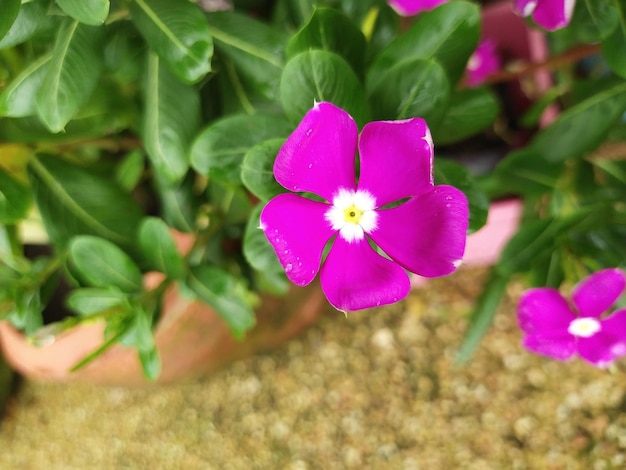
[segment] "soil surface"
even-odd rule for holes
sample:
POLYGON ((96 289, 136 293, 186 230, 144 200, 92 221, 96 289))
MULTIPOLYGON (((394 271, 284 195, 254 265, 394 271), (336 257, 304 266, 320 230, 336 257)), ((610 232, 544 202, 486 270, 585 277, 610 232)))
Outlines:
POLYGON ((394 306, 344 316, 331 308, 316 327, 271 353, 241 361, 198 381, 150 389, 103 388, 84 384, 44 384, 25 381, 10 402, 0 429, 0 469, 350 469, 626 469, 626 368, 622 362, 610 370, 597 370, 579 360, 561 363, 527 353, 520 346, 520 334, 515 322, 515 302, 522 288, 513 284, 488 334, 469 364, 459 365, 454 362, 471 306, 487 272, 474 269, 433 281, 394 306))

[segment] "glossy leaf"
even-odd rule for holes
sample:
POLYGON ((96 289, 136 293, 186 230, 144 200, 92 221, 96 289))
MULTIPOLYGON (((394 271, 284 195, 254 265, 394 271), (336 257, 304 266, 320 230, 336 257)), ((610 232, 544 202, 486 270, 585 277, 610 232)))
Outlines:
POLYGON ((139 246, 144 258, 149 262, 151 268, 164 273, 170 278, 179 279, 183 277, 184 271, 184 265, 182 257, 178 250, 167 224, 161 219, 154 217, 145 218, 140 226, 138 234, 139 242, 139 246))
POLYGON ((168 68, 180 79, 188 83, 193 83, 198 81, 211 71, 211 61, 213 53, 213 40, 203 13, 197 4, 188 1, 154 0, 133 0, 129 6, 133 22, 152 50, 158 54, 168 68))
POLYGON ((293 130, 292 125, 282 117, 260 114, 249 115, 238 115, 226 117, 214 122, 204 129, 194 141, 191 151, 191 165, 199 172, 225 183, 236 184, 241 183, 241 166, 244 156, 248 150, 259 142, 280 137, 286 138, 293 130))
POLYGON ((134 327, 134 342, 137 349, 144 376, 149 380, 156 380, 161 372, 161 361, 156 346, 152 324, 152 316, 147 313, 142 307, 135 310, 134 327))
POLYGON ((442 119, 439 124, 431 128, 434 141, 439 144, 446 144, 459 141, 478 133, 492 124, 499 112, 499 100, 490 89, 485 87, 458 90, 452 94, 442 119))
POLYGON ((144 174, 145 166, 145 160, 143 152, 138 149, 129 151, 116 167, 115 174, 115 179, 124 190, 129 191, 136 187, 144 174))
POLYGON ((181 182, 173 184, 166 181, 162 178, 156 177, 154 181, 154 185, 159 201, 161 208, 161 215, 168 225, 183 232, 190 232, 194 231, 198 207, 202 204, 203 200, 199 198, 194 189, 194 185, 195 175, 190 172, 181 182))
POLYGON ((541 194, 552 191, 557 187, 557 182, 564 169, 562 162, 548 162, 539 154, 531 150, 524 149, 510 152, 496 167, 495 173, 500 185, 510 193, 527 195, 534 194, 541 194))
POLYGON ((596 148, 603 140, 615 123, 622 115, 626 109, 626 83, 618 82, 617 84, 603 89, 598 84, 599 91, 581 102, 563 112, 551 125, 538 133, 529 146, 531 150, 540 154, 548 162, 560 162, 572 158, 580 158, 596 148))
POLYGON ((243 246, 243 252, 249 264, 255 269, 262 272, 285 272, 277 257, 275 252, 264 233, 260 228, 260 222, 259 217, 263 206, 259 205, 250 216, 245 232, 243 246))
POLYGON ((211 33, 214 37, 216 49, 222 54, 230 59, 247 83, 268 99, 276 99, 278 95, 278 85, 284 62, 283 58, 287 36, 279 30, 251 17, 232 12, 214 12, 207 15, 211 33))
POLYGON ((131 258, 116 245, 104 239, 89 235, 80 235, 72 239, 68 246, 69 261, 81 279, 90 286, 102 288, 115 288, 128 293, 137 292, 142 289, 142 276, 140 270, 131 258))
MULTIPOLYGON (((20 7, 17 16, 12 22, 10 28, 6 31, 4 35, 0 35, 0 49, 8 48, 22 43, 34 35, 42 23, 46 18, 47 3, 39 1, 35 1, 25 3, 20 7)), ((12 16, 10 14, 4 20, 6 20, 12 16)))
POLYGON ((249 190, 262 201, 267 201, 279 193, 284 192, 284 188, 277 182, 274 176, 273 169, 274 162, 279 151, 285 140, 280 138, 261 142, 250 149, 244 156, 241 172, 241 178, 244 185, 249 190))
POLYGON ((119 289, 111 287, 86 287, 72 290, 68 295, 66 301, 67 306, 79 315, 84 316, 90 316, 96 314, 124 305, 128 305, 128 294, 119 289))
POLYGON ((73 235, 86 234, 95 235, 109 240, 118 245, 131 249, 134 245, 136 231, 143 214, 137 203, 112 180, 101 176, 81 167, 69 163, 58 157, 40 154, 29 161, 29 176, 35 200, 47 232, 54 243, 62 247, 73 235))
POLYGON ((364 36, 353 21, 342 13, 333 9, 320 7, 315 9, 307 24, 291 38, 287 46, 286 53, 288 60, 299 53, 314 49, 318 49, 336 53, 345 59, 352 67, 356 73, 360 73, 363 68, 367 44, 364 36))
POLYGON ((82 23, 94 26, 102 25, 108 16, 110 7, 110 0, 55 0, 64 12, 76 20, 82 23))
POLYGON ((388 72, 386 81, 380 81, 376 87, 367 90, 376 119, 404 119, 418 116, 424 118, 432 127, 439 121, 447 103, 450 87, 444 70, 434 60, 418 59, 409 59, 393 66, 388 72))
POLYGON ((28 211, 32 200, 31 193, 28 187, 15 179, 0 166, 0 224, 13 224, 26 217, 28 211))
POLYGON ((618 24, 611 34, 602 41, 602 55, 604 59, 613 72, 623 78, 626 78, 626 0, 615 0, 615 6, 617 11, 616 17, 618 20, 618 24))
POLYGON ((243 339, 245 332, 252 328, 256 322, 254 313, 247 298, 251 295, 239 281, 226 272, 214 266, 203 265, 193 268, 186 282, 187 286, 203 301, 212 306, 228 326, 235 339, 243 339))
POLYGON ((319 50, 313 50, 299 54, 291 59, 286 65, 282 75, 280 89, 281 101, 286 114, 293 122, 299 122, 302 118, 311 108, 315 102, 328 101, 344 109, 361 125, 368 121, 370 114, 362 85, 352 69, 344 59, 335 53, 319 50))
POLYGON ((614 32, 619 23, 618 10, 614 0, 578 0, 573 16, 565 32, 571 34, 576 37, 579 42, 590 43, 597 42, 606 38, 614 32))
POLYGON ((147 153, 155 170, 164 178, 171 182, 179 181, 185 174, 189 167, 189 146, 199 122, 200 110, 200 99, 197 91, 193 86, 184 84, 170 73, 168 69, 162 65, 158 56, 150 54, 148 60, 148 67, 144 94, 145 98, 144 119, 142 126, 142 135, 147 153))
POLYGON ((0 94, 0 116, 10 117, 14 118, 34 115, 36 112, 37 93, 48 73, 48 64, 51 58, 51 55, 45 55, 27 66, 0 94))
POLYGON ((98 82, 102 68, 101 55, 101 47, 102 29, 94 27, 83 25, 76 21, 67 20, 59 31, 52 54, 52 58, 48 64, 46 78, 37 93, 37 111, 41 120, 51 132, 61 132, 70 120, 88 100, 98 82))
POLYGON ((21 0, 0 0, 0 10, 2 13, 0 16, 0 40, 4 37, 11 28, 17 17, 18 16, 21 4, 21 0))

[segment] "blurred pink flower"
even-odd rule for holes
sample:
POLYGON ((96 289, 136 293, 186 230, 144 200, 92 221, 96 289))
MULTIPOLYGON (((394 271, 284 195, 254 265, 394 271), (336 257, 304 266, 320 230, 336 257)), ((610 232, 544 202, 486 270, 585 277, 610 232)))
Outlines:
POLYGON ((576 0, 515 0, 514 10, 518 14, 525 17, 532 15, 532 19, 539 25, 547 30, 552 31, 565 27, 569 24, 574 10, 576 0))
POLYGON ((388 0, 388 4, 401 16, 413 16, 423 11, 430 10, 448 1, 449 0, 388 0))
POLYGON ((465 80, 466 85, 473 87, 482 84, 488 76, 499 70, 501 66, 495 43, 488 39, 481 41, 467 63, 466 69, 465 80))

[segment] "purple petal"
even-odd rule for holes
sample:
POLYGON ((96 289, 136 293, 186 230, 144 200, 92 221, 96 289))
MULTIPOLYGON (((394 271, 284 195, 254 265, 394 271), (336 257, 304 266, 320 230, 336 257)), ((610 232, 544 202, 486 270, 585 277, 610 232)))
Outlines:
POLYGON ((261 212, 260 220, 262 228, 283 267, 288 278, 296 284, 303 286, 311 282, 315 277, 319 269, 324 246, 335 232, 325 220, 324 215, 329 206, 323 203, 309 200, 294 194, 280 194, 268 202, 261 212))
POLYGON ((432 9, 448 1, 449 0, 388 0, 388 4, 401 16, 412 16, 424 11, 432 9))
POLYGON ((578 311, 581 316, 598 317, 608 310, 616 301, 623 291, 626 285, 626 279, 622 271, 618 269, 607 269, 596 272, 583 280, 573 289, 572 296, 572 300, 578 311))
POLYGON ((429 192, 433 186, 433 142, 426 122, 420 118, 413 118, 408 120, 371 122, 364 126, 359 141, 360 166, 359 189, 368 191, 375 196, 378 207, 409 197, 429 192))
POLYGON ((611 335, 602 330, 592 336, 587 338, 582 337, 578 338, 578 352, 581 358, 597 367, 604 368, 611 364, 616 358, 614 352, 614 348, 617 343, 611 335))
POLYGON ((526 17, 531 15, 534 11, 537 6, 537 3, 542 0, 515 0, 514 6, 514 10, 516 14, 526 17))
POLYGON ((328 102, 317 103, 304 117, 300 123, 281 148, 274 163, 274 174, 277 181, 291 192, 311 192, 331 201, 334 194, 339 188, 356 189, 355 162, 358 134, 358 127, 350 115, 340 108, 328 102))
POLYGON ((534 21, 547 30, 552 31, 562 28, 568 25, 572 16, 575 4, 575 0, 538 0, 537 5, 532 15, 534 21))
POLYGON ((408 275, 400 266, 376 253, 369 244, 366 238, 350 243, 346 242, 341 237, 337 237, 322 267, 320 276, 322 289, 331 304, 337 309, 345 312, 363 309, 393 303, 406 297, 410 290, 410 281, 408 275))
POLYGON ((489 40, 482 40, 470 58, 466 68, 466 72, 465 83, 471 87, 479 85, 484 82, 486 78, 500 69, 500 61, 496 50, 496 46, 494 42, 489 40))
POLYGON ((570 323, 577 318, 566 301, 556 289, 548 288, 533 288, 524 292, 519 300, 517 313, 518 323, 523 332, 529 335, 534 335, 555 332, 567 332, 570 323))
POLYGON ((411 199, 397 207, 378 211, 378 228, 369 235, 387 255, 406 269, 425 277, 436 277, 449 274, 457 268, 463 256, 468 225, 468 204, 465 195, 454 187, 439 184, 430 192, 411 199))
POLYGON ((611 341, 612 345, 611 350, 615 359, 626 355, 626 309, 622 309, 614 312, 612 315, 605 319, 601 320, 601 325, 602 329, 601 332, 611 337, 611 341))
POLYGON ((525 348, 535 353, 551 357, 558 360, 566 360, 572 357, 577 349, 576 338, 565 331, 553 331, 544 333, 531 335, 527 336, 523 339, 522 344, 525 348))

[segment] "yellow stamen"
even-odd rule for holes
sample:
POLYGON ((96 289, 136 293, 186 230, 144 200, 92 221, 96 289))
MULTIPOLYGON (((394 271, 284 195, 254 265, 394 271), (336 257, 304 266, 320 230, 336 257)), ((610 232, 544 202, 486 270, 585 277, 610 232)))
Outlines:
POLYGON ((345 221, 350 223, 357 224, 358 224, 363 214, 363 211, 358 208, 354 205, 353 205, 348 208, 344 210, 344 213, 345 221))

